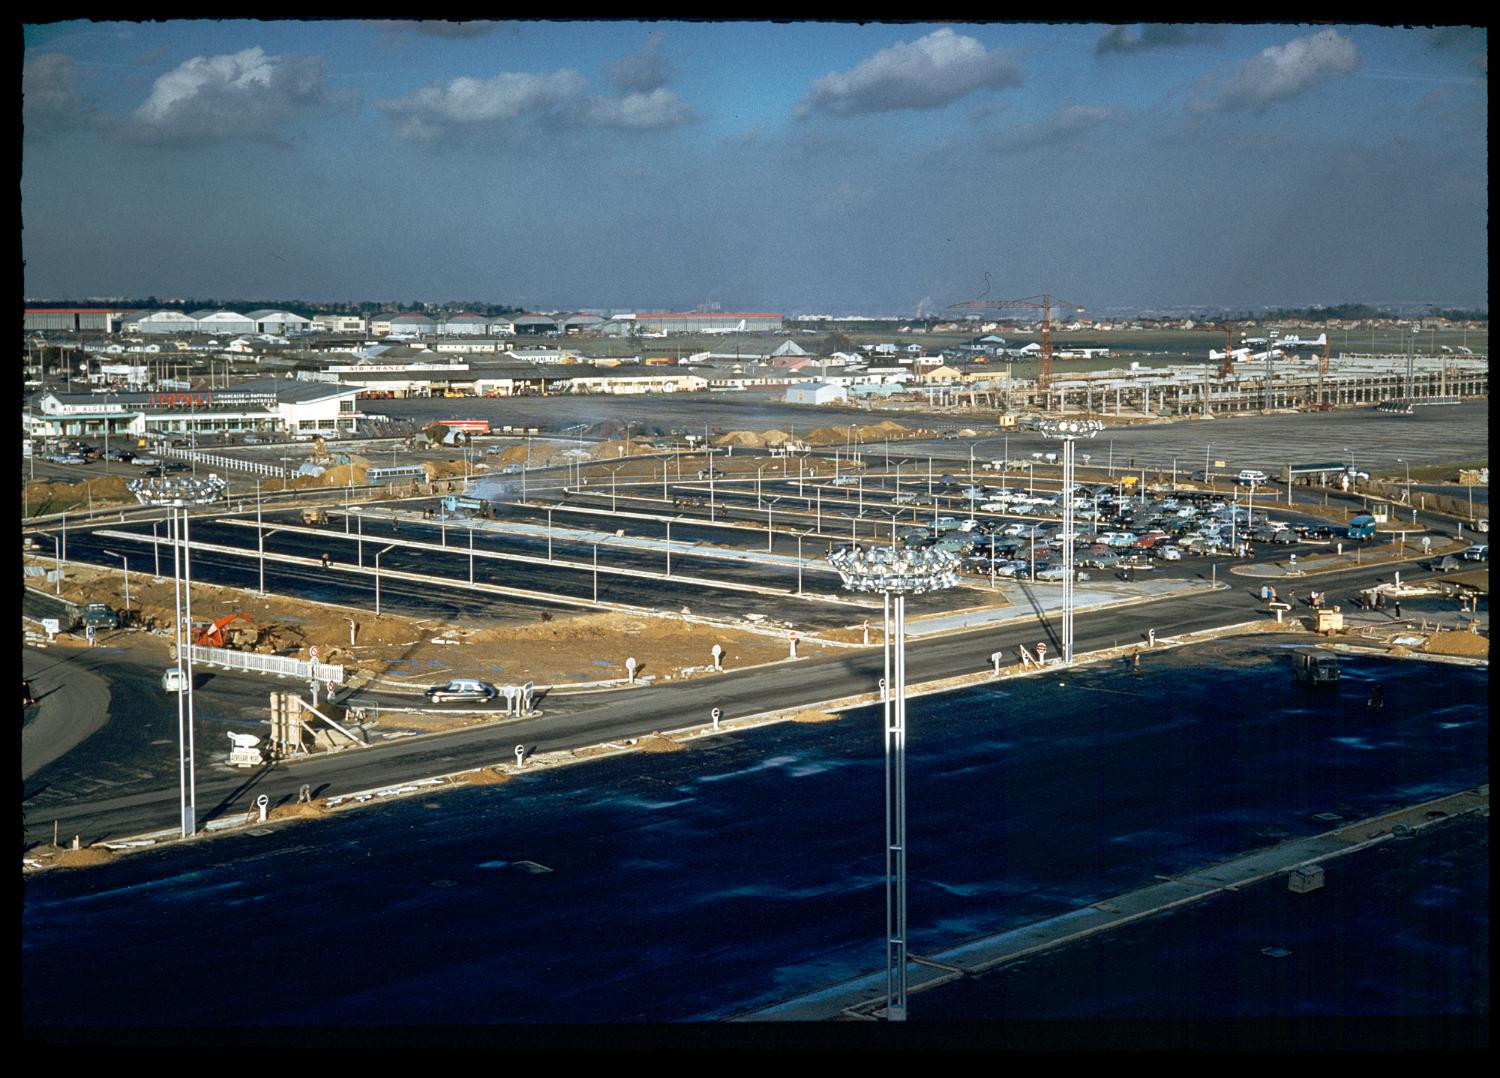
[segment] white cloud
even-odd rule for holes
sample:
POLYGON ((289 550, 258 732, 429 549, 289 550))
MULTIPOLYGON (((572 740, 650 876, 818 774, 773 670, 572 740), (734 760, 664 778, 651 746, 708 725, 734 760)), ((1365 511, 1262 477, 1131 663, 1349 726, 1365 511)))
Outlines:
POLYGON ((1330 28, 1264 50, 1254 58, 1216 73, 1199 82, 1189 94, 1188 107, 1193 111, 1242 111, 1263 112, 1276 103, 1294 98, 1327 79, 1351 73, 1360 65, 1363 56, 1352 41, 1330 28))
POLYGON ((1023 79, 1015 50, 986 50, 980 42, 944 27, 912 43, 902 42, 878 52, 847 72, 830 74, 816 80, 795 111, 800 118, 820 110, 841 114, 869 113, 911 109, 936 109, 979 89, 998 89, 1020 85, 1023 79))
POLYGON ((148 98, 134 111, 132 137, 154 141, 216 140, 272 137, 301 110, 322 105, 327 99, 322 58, 317 56, 293 57, 268 55, 257 46, 232 54, 192 58, 156 80, 148 98))
POLYGON ((48 53, 26 61, 23 66, 23 122, 28 135, 49 134, 87 124, 91 111, 82 95, 80 72, 72 57, 59 53, 48 53))
POLYGON ((646 94, 665 86, 671 79, 670 65, 662 51, 660 35, 653 35, 642 50, 622 58, 613 65, 611 73, 612 80, 619 89, 632 93, 646 94))
POLYGON ((702 117, 674 93, 661 87, 646 93, 630 93, 618 98, 596 97, 587 101, 582 114, 583 122, 596 126, 643 130, 667 128, 697 121, 702 117))
POLYGON ((563 69, 549 74, 504 72, 489 78, 458 77, 445 84, 430 84, 403 98, 377 102, 377 106, 391 118, 399 121, 398 133, 405 137, 420 138, 434 137, 445 127, 473 125, 513 120, 532 114, 548 113, 577 99, 585 87, 584 76, 571 69, 563 69))

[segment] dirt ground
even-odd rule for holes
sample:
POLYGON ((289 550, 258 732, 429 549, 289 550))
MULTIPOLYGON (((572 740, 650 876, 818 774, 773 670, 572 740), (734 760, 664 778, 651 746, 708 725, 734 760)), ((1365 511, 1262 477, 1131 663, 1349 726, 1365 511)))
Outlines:
POLYGON ((1489 645, 1488 636, 1465 632, 1440 631, 1430 635, 1422 650, 1434 654, 1484 658, 1488 657, 1489 645))
MULTIPOLYGON (((246 590, 194 584, 193 618, 197 627, 238 613, 243 616, 224 628, 234 645, 307 660, 309 646, 318 646, 320 660, 417 688, 465 675, 508 685, 529 681, 547 685, 626 679, 626 658, 636 659, 636 677, 663 680, 705 674, 712 668, 711 646, 720 644, 726 670, 786 658, 789 648, 783 636, 709 626, 674 616, 638 616, 614 612, 557 614, 524 627, 490 627, 480 620, 456 623, 355 610, 279 596, 260 599, 246 590)), ((132 566, 130 603, 141 627, 171 633, 175 586, 169 577, 159 583, 132 566)), ((124 610, 123 574, 102 569, 71 566, 64 581, 62 596, 75 603, 105 602, 117 610, 124 610)), ((817 653, 817 644, 807 640, 800 651, 805 656, 817 653)), ((50 558, 33 561, 50 567, 50 558)))

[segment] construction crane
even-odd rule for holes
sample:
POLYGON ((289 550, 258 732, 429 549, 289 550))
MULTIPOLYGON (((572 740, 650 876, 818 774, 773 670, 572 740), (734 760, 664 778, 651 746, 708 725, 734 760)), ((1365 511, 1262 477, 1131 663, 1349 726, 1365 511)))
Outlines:
MULTIPOLYGON (((997 311, 1019 309, 1042 310, 1041 329, 1041 353, 1038 365, 1037 381, 1038 389, 1044 391, 1050 387, 1052 354, 1050 311, 1055 307, 1066 308, 1079 312, 1086 310, 1083 306, 1063 300, 1049 294, 1042 294, 1018 299, 1006 300, 987 300, 982 297, 959 303, 949 305, 947 309, 977 309, 997 311)), ((989 277, 986 273, 987 293, 989 277)))
POLYGON ((1232 373, 1234 360, 1233 339, 1233 334, 1235 327, 1235 323, 1227 321, 1225 326, 1226 340, 1224 353, 1221 359, 1218 373, 1221 378, 1227 376, 1232 373))

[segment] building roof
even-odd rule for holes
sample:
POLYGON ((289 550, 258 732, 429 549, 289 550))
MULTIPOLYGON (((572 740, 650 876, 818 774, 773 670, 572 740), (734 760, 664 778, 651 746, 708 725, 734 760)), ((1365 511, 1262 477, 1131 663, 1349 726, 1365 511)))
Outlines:
POLYGON ((112 314, 119 313, 130 314, 135 312, 120 312, 113 308, 36 308, 28 307, 23 309, 25 314, 71 314, 94 313, 108 313, 112 314))
POLYGON ((638 319, 680 318, 685 319, 714 319, 783 318, 783 314, 778 312, 762 312, 758 313, 740 312, 653 312, 636 314, 638 319))

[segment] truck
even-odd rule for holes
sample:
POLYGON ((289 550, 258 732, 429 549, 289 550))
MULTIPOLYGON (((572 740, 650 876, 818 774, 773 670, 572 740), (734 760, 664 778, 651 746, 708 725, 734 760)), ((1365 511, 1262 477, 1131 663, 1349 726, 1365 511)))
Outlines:
POLYGON ((80 614, 80 622, 85 628, 104 629, 116 629, 120 627, 120 617, 109 605, 102 603, 88 603, 83 608, 80 614))
POLYGON ((1352 540, 1364 541, 1374 538, 1376 533, 1376 521, 1372 514, 1360 514, 1350 520, 1345 530, 1345 538, 1352 540))
POLYGON ((1341 674, 1337 656, 1327 652, 1317 651, 1300 651, 1294 653, 1292 657, 1294 680, 1300 683, 1319 685, 1330 685, 1339 683, 1341 674))
POLYGON ((328 515, 325 509, 319 508, 306 508, 301 511, 301 519, 303 524, 310 525, 326 525, 329 521, 328 515))

